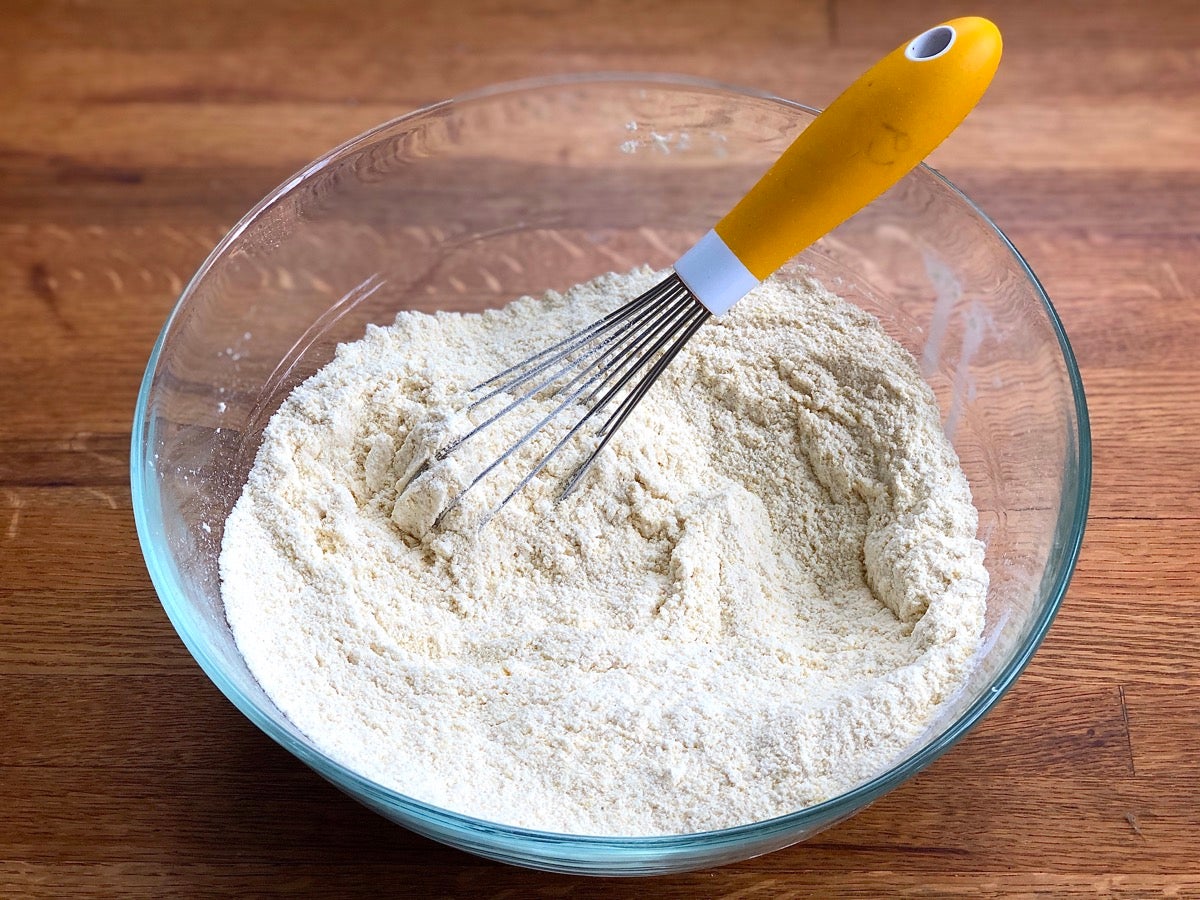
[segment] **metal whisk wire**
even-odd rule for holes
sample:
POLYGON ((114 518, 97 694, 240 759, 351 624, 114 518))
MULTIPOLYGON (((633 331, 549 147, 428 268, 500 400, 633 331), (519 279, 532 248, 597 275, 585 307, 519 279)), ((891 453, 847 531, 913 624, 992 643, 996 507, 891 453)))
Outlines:
POLYGON ((524 432, 449 500, 433 524, 436 529, 469 492, 572 406, 584 411, 566 433, 530 467, 521 480, 480 522, 481 528, 539 474, 551 460, 609 405, 625 392, 611 414, 595 430, 596 444, 566 482, 559 496, 560 501, 572 492, 615 433, 666 368, 710 314, 675 274, 612 313, 471 388, 469 393, 483 392, 465 408, 469 412, 536 379, 536 383, 468 432, 435 452, 433 461, 444 460, 470 440, 537 396, 556 401, 555 406, 524 432))

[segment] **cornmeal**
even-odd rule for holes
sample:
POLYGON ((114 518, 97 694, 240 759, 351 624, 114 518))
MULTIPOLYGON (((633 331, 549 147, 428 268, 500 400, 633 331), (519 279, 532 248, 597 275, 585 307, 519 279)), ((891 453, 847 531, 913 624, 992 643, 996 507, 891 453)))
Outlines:
POLYGON ((726 827, 777 816, 835 796, 892 765, 963 683, 982 636, 987 578, 969 489, 914 360, 870 316, 811 282, 767 281, 726 315, 704 325, 615 436, 577 491, 559 505, 552 500, 584 450, 566 450, 482 529, 478 522, 512 482, 484 482, 435 527, 436 512, 516 433, 503 423, 476 436, 443 463, 420 467, 444 441, 482 418, 464 411, 466 389, 644 291, 666 274, 642 269, 481 314, 402 313, 391 327, 374 327, 294 391, 271 420, 244 492, 226 523, 220 564, 227 617, 246 662, 272 700, 323 752, 367 777, 423 801, 483 819, 544 830, 597 835, 677 834, 726 827))

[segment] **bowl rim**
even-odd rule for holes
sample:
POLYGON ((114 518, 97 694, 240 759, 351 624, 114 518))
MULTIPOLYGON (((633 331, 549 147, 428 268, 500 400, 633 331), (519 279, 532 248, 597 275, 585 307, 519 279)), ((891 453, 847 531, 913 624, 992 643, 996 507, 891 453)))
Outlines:
POLYGON ((1068 375, 1075 411, 1074 435, 1068 427, 1068 460, 1064 482, 1075 482, 1074 503, 1060 506, 1054 543, 1039 592, 1047 597, 1031 625, 1028 637, 977 698, 944 731, 911 756, 878 775, 820 803, 768 819, 715 830, 679 834, 638 836, 570 834, 513 826, 482 819, 424 802, 368 779, 283 729, 222 673, 221 665, 192 637, 181 604, 180 577, 170 554, 160 547, 162 533, 154 527, 151 511, 159 506, 155 467, 140 450, 153 446, 154 423, 148 419, 150 394, 164 344, 185 304, 219 258, 267 208, 349 150, 401 124, 459 104, 535 90, 571 87, 643 84, 659 88, 707 92, 773 102, 815 116, 821 110, 765 91, 698 77, 657 72, 597 71, 534 77, 489 85, 423 106, 379 124, 334 147, 277 186, 246 212, 217 244, 183 288, 153 346, 138 393, 131 432, 130 476, 133 511, 141 550, 160 603, 189 652, 220 691, 265 734, 328 780, 391 809, 400 809, 424 822, 515 844, 598 851, 693 851, 741 844, 748 838, 762 839, 791 832, 810 823, 827 825, 860 809, 927 767, 954 745, 998 703, 1035 655, 1061 605, 1080 554, 1090 498, 1092 474, 1091 432, 1085 394, 1075 355, 1059 316, 1038 277, 1007 235, 971 198, 938 171, 923 163, 917 166, 961 200, 995 234, 1031 283, 1058 341, 1068 375))

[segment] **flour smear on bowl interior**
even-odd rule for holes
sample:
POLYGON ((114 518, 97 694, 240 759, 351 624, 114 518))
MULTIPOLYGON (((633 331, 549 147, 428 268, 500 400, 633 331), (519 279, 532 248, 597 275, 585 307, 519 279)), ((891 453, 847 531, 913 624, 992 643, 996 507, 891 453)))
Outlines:
POLYGON ((250 669, 278 707, 328 755, 374 781, 423 801, 495 822, 550 831, 598 835, 679 834, 756 822, 825 800, 884 770, 918 737, 968 673, 983 630, 987 576, 968 484, 940 427, 937 405, 911 357, 867 314, 811 282, 768 281, 727 315, 702 327, 609 445, 579 490, 558 506, 552 500, 571 458, 545 472, 482 530, 472 505, 495 500, 485 489, 436 529, 432 517, 470 469, 499 452, 512 434, 485 432, 398 497, 397 485, 456 429, 465 389, 652 286, 664 275, 643 268, 481 314, 403 312, 391 327, 374 327, 294 391, 271 420, 245 490, 227 522, 220 564, 227 617, 250 669))

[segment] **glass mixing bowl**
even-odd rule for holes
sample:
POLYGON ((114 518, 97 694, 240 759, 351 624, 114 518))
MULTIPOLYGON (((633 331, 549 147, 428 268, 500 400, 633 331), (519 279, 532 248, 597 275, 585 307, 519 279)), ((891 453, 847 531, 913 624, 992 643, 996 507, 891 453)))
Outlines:
POLYGON ((138 400, 132 438, 132 490, 140 543, 161 602, 188 649, 220 690, 261 729, 329 781, 384 816, 428 837, 494 859, 547 870, 599 874, 638 874, 680 871, 744 859, 800 841, 859 810, 921 770, 960 739, 1002 697, 1042 641, 1068 585, 1083 534, 1090 482, 1090 442, 1084 395, 1067 337, 1043 289, 1015 248, 979 208, 936 172, 923 167, 782 270, 784 279, 813 273, 834 291, 872 313, 919 361, 941 405, 945 426, 971 483, 991 578, 985 639, 969 682, 895 765, 838 797, 778 818, 714 832, 643 838, 572 836, 509 827, 430 806, 365 779, 324 754, 275 707, 243 663, 224 617, 217 565, 225 518, 242 490, 265 424, 292 388, 330 360, 338 342, 359 339, 368 323, 389 323, 400 309, 476 311, 644 263, 666 268, 731 206, 814 116, 814 110, 778 98, 698 81, 640 76, 556 78, 498 87, 416 111, 372 130, 325 155, 266 197, 225 236, 188 285, 153 348, 138 400))

